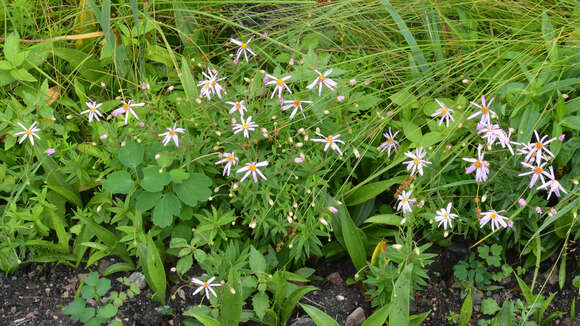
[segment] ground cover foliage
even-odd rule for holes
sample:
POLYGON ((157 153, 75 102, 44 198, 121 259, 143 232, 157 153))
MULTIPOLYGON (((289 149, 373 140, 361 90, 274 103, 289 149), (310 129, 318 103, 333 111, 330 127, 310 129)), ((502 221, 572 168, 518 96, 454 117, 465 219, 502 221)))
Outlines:
MULTIPOLYGON (((167 292, 169 271, 183 277, 188 295, 203 295, 206 299, 186 312, 190 324, 231 325, 249 321, 269 325, 284 325, 304 295, 316 288, 306 285, 314 270, 304 267, 307 261, 349 256, 358 272, 350 282, 360 282, 376 310, 364 325, 417 325, 429 314, 409 315, 410 295, 427 284, 427 265, 437 258, 430 246, 451 246, 457 238, 470 240, 474 251, 453 269, 467 299, 455 321, 466 326, 472 313, 471 292, 495 284, 517 271, 534 270, 531 285, 518 280, 527 302, 517 309, 507 303, 497 309, 486 303, 490 324, 548 324, 552 318, 543 315, 553 296, 545 300, 535 279, 541 263, 549 259, 559 268, 560 288, 566 284, 566 257, 574 252, 580 233, 577 216, 580 169, 579 29, 580 10, 574 1, 512 2, 480 1, 251 1, 137 1, 119 2, 87 0, 74 3, 55 1, 1 1, 4 31, 0 69, 0 269, 10 274, 24 262, 50 262, 89 267, 110 256, 119 259, 102 274, 141 269, 160 304, 172 298, 167 292), (508 255, 521 257, 521 266, 510 266, 508 255), (189 274, 194 263, 206 272, 202 275, 189 274)), ((119 303, 103 302, 102 315, 83 301, 95 295, 86 288, 67 309, 74 318, 95 326, 110 322, 119 303)), ((300 307, 319 325, 337 324, 315 307, 302 303, 300 307)))

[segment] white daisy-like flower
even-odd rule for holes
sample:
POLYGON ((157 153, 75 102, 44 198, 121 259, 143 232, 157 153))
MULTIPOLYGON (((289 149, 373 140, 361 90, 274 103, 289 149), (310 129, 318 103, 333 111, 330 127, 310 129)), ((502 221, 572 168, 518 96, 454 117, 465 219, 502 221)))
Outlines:
POLYGON ((549 188, 549 192, 547 198, 548 201, 552 193, 555 193, 557 197, 560 197, 560 191, 561 191, 567 194, 567 192, 559 182, 555 178, 554 171, 553 173, 553 168, 550 166, 549 168, 550 172, 548 176, 550 179, 535 189, 540 190, 549 188))
POLYGON ((391 153, 391 149, 393 149, 396 154, 397 150, 397 147, 400 147, 399 143, 395 139, 396 135, 400 132, 399 131, 397 131, 393 134, 390 127, 388 132, 383 134, 383 135, 386 139, 386 141, 379 145, 379 149, 381 149, 381 153, 385 151, 386 149, 388 157, 390 158, 391 153))
POLYGON ((163 145, 166 146, 172 139, 177 147, 179 146, 179 142, 177 133, 184 133, 185 129, 176 127, 176 123, 175 121, 173 128, 170 127, 166 128, 168 131, 164 133, 158 134, 158 136, 163 137, 164 137, 163 141, 163 145))
POLYGON ((449 124, 449 120, 455 121, 453 117, 452 118, 452 113, 454 113, 454 111, 446 106, 445 104, 437 99, 435 99, 438 104, 441 107, 430 116, 433 117, 440 115, 441 117, 439 124, 440 127, 444 120, 446 123, 447 128, 449 124))
POLYGON ((327 151, 329 147, 333 150, 338 152, 338 153, 341 157, 343 154, 339 147, 337 143, 345 144, 343 140, 338 139, 341 135, 342 134, 333 135, 335 136, 330 135, 326 137, 322 134, 318 132, 315 132, 315 134, 322 138, 318 139, 311 139, 311 141, 315 142, 319 142, 326 143, 324 149, 325 153, 327 151))
POLYGON ((531 144, 530 149, 534 149, 528 153, 525 159, 526 162, 532 157, 530 156, 535 155, 535 159, 536 163, 541 162, 543 153, 546 158, 548 156, 544 154, 547 154, 553 158, 554 158, 554 154, 547 148, 547 145, 557 139, 555 137, 551 139, 547 140, 545 139, 549 136, 545 135, 541 139, 535 129, 534 131, 536 138, 536 142, 531 144))
POLYGON ((449 202, 446 209, 442 208, 436 212, 435 221, 439 222, 438 227, 440 227, 443 223, 444 229, 445 230, 447 230, 447 227, 452 228, 452 220, 457 217, 459 216, 456 214, 451 213, 452 204, 453 203, 449 202))
POLYGON ((482 217, 479 222, 480 222, 480 227, 483 228, 487 223, 491 221, 492 232, 493 231, 501 226, 505 228, 506 226, 507 228, 507 222, 506 224, 507 217, 500 215, 499 213, 503 212, 504 210, 499 211, 491 210, 492 211, 484 212, 482 213, 482 217))
POLYGON ((245 110, 246 113, 248 111, 246 106, 245 105, 244 100, 237 102, 232 102, 228 101, 224 103, 231 105, 232 105, 231 109, 229 110, 229 114, 233 114, 235 112, 239 112, 240 115, 243 116, 245 110))
POLYGON ((321 73, 317 70, 314 71, 319 75, 312 83, 307 86, 308 89, 312 89, 318 84, 319 96, 321 96, 322 86, 324 85, 328 87, 331 91, 335 90, 337 86, 337 82, 336 82, 329 78, 328 77, 332 72, 333 69, 329 69, 323 74, 321 73))
POLYGON ((39 123, 35 121, 29 128, 25 127, 24 125, 19 122, 16 123, 24 130, 20 132, 15 133, 14 136, 16 137, 20 135, 24 135, 23 136, 19 141, 18 143, 21 144, 25 141, 26 138, 28 138, 33 146, 34 146, 34 137, 38 138, 36 139, 40 139, 40 138, 36 133, 41 130, 35 126, 39 123))
POLYGON ((476 174, 475 178, 478 183, 486 181, 490 171, 488 167, 489 167, 489 162, 484 160, 484 155, 486 154, 481 151, 482 147, 481 144, 478 148, 478 158, 461 158, 465 161, 472 163, 472 165, 466 168, 466 174, 469 174, 476 170, 476 174))
POLYGON ((291 76, 291 75, 286 76, 282 78, 279 78, 269 74, 265 75, 267 76, 269 80, 266 84, 267 85, 276 85, 272 93, 271 98, 272 99, 276 93, 277 91, 278 93, 278 97, 282 99, 282 93, 285 88, 291 95, 293 93, 292 92, 285 82, 292 77, 291 76))
POLYGON ((487 140, 487 144, 492 145, 496 144, 498 142, 503 148, 507 147, 512 155, 514 155, 513 149, 511 145, 512 143, 510 139, 512 131, 510 128, 509 134, 504 131, 498 124, 489 124, 485 125, 478 123, 478 133, 483 134, 482 137, 487 140))
POLYGON ((102 103, 98 103, 89 101, 85 103, 87 104, 88 110, 86 110, 80 113, 80 114, 84 114, 88 113, 88 119, 90 124, 94 120, 92 119, 101 120, 98 118, 103 116, 101 112, 97 109, 102 106, 102 103))
POLYGON ((196 278, 192 278, 192 282, 196 284, 200 285, 193 293, 193 295, 195 295, 203 290, 204 290, 206 296, 209 301, 210 298, 210 293, 215 297, 217 298, 217 295, 215 291, 212 287, 218 287, 222 285, 219 283, 212 283, 215 279, 215 277, 212 277, 206 281, 203 281, 196 278))
POLYGON ((245 42, 242 42, 233 38, 230 39, 230 42, 235 44, 239 46, 239 47, 236 54, 235 62, 238 62, 239 58, 243 52, 246 62, 249 62, 247 52, 248 54, 248 52, 254 56, 256 56, 256 53, 249 47, 249 43, 253 40, 253 36, 245 42))
POLYGON ((136 113, 133 108, 136 107, 141 107, 145 105, 145 103, 132 103, 132 100, 126 101, 128 102, 122 101, 122 106, 118 108, 113 111, 113 115, 125 114, 125 125, 128 124, 129 114, 132 114, 137 120, 141 120, 140 119, 136 113))
POLYGON ((480 105, 474 102, 470 103, 481 109, 467 118, 469 120, 474 118, 479 115, 481 115, 481 118, 480 123, 486 125, 490 123, 490 112, 495 115, 496 115, 496 113, 490 109, 490 107, 494 99, 493 97, 487 104, 484 96, 481 97, 482 103, 481 105, 480 105))
POLYGON ((224 176, 227 174, 228 177, 230 175, 231 167, 235 166, 238 164, 239 160, 235 155, 235 151, 230 153, 225 152, 221 155, 222 159, 216 162, 215 165, 223 164, 223 163, 227 164, 224 167, 222 174, 224 176))
POLYGON ((294 100, 287 100, 283 101, 283 104, 287 104, 282 106, 282 110, 285 111, 291 108, 293 108, 293 110, 290 116, 290 119, 294 119, 293 118, 299 109, 305 119, 306 117, 303 111, 302 103, 312 103, 312 101, 301 101, 296 99, 294 100))
POLYGON ((407 165, 407 170, 411 170, 411 175, 414 175, 418 171, 420 175, 423 175, 423 167, 432 163, 423 159, 427 152, 421 146, 420 148, 416 148, 415 153, 409 151, 404 154, 413 160, 404 162, 403 164, 407 165))
POLYGON ((412 209, 411 205, 415 204, 416 200, 416 198, 409 198, 412 194, 413 190, 409 190, 411 191, 402 191, 402 192, 398 197, 399 202, 397 206, 397 211, 401 211, 401 208, 404 215, 406 212, 412 213, 412 209))
POLYGON ((525 167, 530 169, 530 171, 518 174, 518 176, 524 176, 528 175, 533 174, 531 180, 529 187, 530 188, 532 188, 535 184, 539 176, 540 180, 541 178, 541 183, 544 184, 545 182, 544 176, 550 178, 550 174, 544 169, 544 166, 548 163, 546 162, 542 163, 535 166, 529 164, 525 162, 521 162, 521 164, 525 167))
MULTIPOLYGON (((521 143, 513 142, 513 144, 521 146, 520 148, 516 149, 516 154, 525 156, 524 160, 526 163, 533 164, 536 160, 536 149, 537 151, 535 144, 531 143, 521 143)), ((543 152, 540 157, 540 161, 535 163, 539 163, 543 161, 547 161, 548 157, 543 152)))
POLYGON ((258 181, 258 175, 265 180, 267 180, 266 176, 257 168, 261 167, 268 166, 268 161, 263 161, 261 162, 255 162, 247 163, 244 167, 237 170, 236 173, 246 172, 242 178, 241 177, 240 182, 242 182, 251 174, 255 183, 259 182, 258 181))
POLYGON ((208 66, 208 73, 202 72, 202 74, 206 79, 198 83, 197 86, 202 86, 200 96, 205 96, 210 101, 212 94, 216 94, 221 100, 222 96, 221 91, 226 93, 224 89, 218 82, 227 78, 228 77, 224 77, 217 79, 219 72, 215 70, 213 72, 208 66))
POLYGON ((252 116, 250 116, 246 119, 243 118, 245 117, 241 117, 241 124, 234 124, 232 128, 234 132, 234 134, 236 134, 243 131, 243 134, 245 138, 249 138, 249 131, 254 131, 256 127, 260 127, 256 123, 252 122, 252 116))

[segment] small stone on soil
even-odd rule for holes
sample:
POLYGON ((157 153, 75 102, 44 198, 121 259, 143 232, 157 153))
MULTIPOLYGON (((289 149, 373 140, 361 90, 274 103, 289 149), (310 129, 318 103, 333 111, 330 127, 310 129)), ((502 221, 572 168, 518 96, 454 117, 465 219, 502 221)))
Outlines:
POLYGON ((366 319, 364 310, 360 307, 357 307, 347 318, 345 324, 345 326, 360 326, 366 319))
POLYGON ((316 326, 316 324, 311 318, 307 317, 301 317, 294 321, 290 326, 316 326))
POLYGON ((326 280, 335 285, 342 285, 344 282, 342 278, 338 272, 333 272, 326 277, 326 280))
POLYGON ((337 301, 344 301, 345 299, 345 297, 341 295, 337 295, 336 297, 337 301))
POLYGON ((133 272, 129 277, 130 281, 134 282, 141 290, 145 288, 146 284, 146 280, 144 275, 142 273, 138 272, 133 272))

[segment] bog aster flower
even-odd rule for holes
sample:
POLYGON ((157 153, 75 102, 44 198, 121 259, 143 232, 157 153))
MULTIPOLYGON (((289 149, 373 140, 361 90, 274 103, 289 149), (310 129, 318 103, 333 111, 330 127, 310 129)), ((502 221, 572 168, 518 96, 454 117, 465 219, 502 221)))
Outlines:
POLYGON ((411 175, 414 175, 418 171, 420 175, 423 175, 423 167, 432 163, 423 159, 427 152, 421 146, 420 148, 416 148, 415 153, 409 151, 404 154, 413 160, 407 161, 402 163, 407 165, 407 170, 411 170, 411 175))
POLYGON ((140 107, 145 105, 145 103, 132 103, 132 100, 126 101, 128 102, 122 101, 122 106, 118 108, 113 111, 113 114, 116 115, 121 114, 125 114, 125 125, 128 124, 129 114, 132 114, 137 120, 141 120, 140 119, 133 109, 135 107, 140 107))
POLYGON ((447 227, 452 228, 452 220, 457 217, 459 216, 456 214, 451 213, 452 204, 453 203, 449 202, 446 209, 442 208, 435 213, 437 214, 434 221, 439 222, 438 227, 440 227, 443 223, 444 229, 445 230, 447 230, 447 227))
POLYGON ((293 118, 299 109, 305 119, 306 117, 303 111, 302 103, 312 103, 312 101, 301 101, 296 99, 294 100, 287 100, 283 101, 283 104, 287 104, 282 106, 282 110, 285 111, 291 108, 293 108, 293 110, 290 116, 290 119, 294 119, 293 118))
POLYGON ((267 180, 266 176, 257 168, 262 167, 269 165, 268 161, 263 161, 261 162, 255 162, 247 163, 244 167, 237 170, 236 173, 246 172, 242 178, 241 177, 240 182, 242 182, 251 174, 254 181, 256 184, 258 181, 258 175, 265 180, 267 180))
POLYGON ((33 146, 34 146, 34 137, 38 138, 36 139, 40 139, 40 138, 36 133, 41 130, 35 126, 39 123, 35 121, 29 128, 25 127, 24 125, 19 122, 17 124, 24 130, 20 132, 15 133, 14 135, 15 137, 20 135, 24 135, 23 136, 19 141, 18 143, 21 144, 28 138, 33 146))
POLYGON ((217 298, 217 295, 215 291, 212 287, 218 287, 222 285, 219 283, 212 283, 215 279, 215 277, 212 277, 206 281, 202 281, 196 278, 192 278, 192 282, 196 284, 200 285, 193 293, 193 295, 195 295, 203 290, 204 290, 206 296, 209 301, 210 298, 210 293, 215 297, 217 298))
POLYGON ((482 96, 481 99, 482 100, 482 104, 480 105, 474 102, 470 103, 481 109, 467 118, 469 120, 481 115, 481 118, 480 123, 484 125, 486 125, 490 123, 490 112, 495 115, 497 114, 493 111, 489 109, 494 99, 493 97, 487 104, 484 96, 482 96))
POLYGON ((506 224, 507 217, 500 215, 504 210, 499 211, 491 210, 492 211, 484 212, 482 213, 483 217, 480 220, 480 227, 483 228, 487 223, 491 221, 492 232, 496 230, 495 229, 500 227, 500 225, 504 227, 507 227, 507 222, 506 224))
POLYGON ((326 143, 324 149, 325 153, 327 151, 329 147, 333 150, 338 152, 338 153, 341 157, 343 154, 339 147, 337 143, 345 144, 343 140, 338 139, 341 135, 342 134, 338 134, 333 136, 329 136, 327 137, 322 134, 318 132, 315 132, 315 134, 322 138, 318 139, 312 139, 311 141, 315 142, 319 142, 326 143))
POLYGON ((265 76, 268 77, 268 82, 267 80, 266 85, 276 85, 272 93, 271 98, 272 99, 276 93, 277 91, 278 93, 278 97, 282 99, 282 93, 285 88, 291 95, 293 93, 292 92, 285 82, 286 81, 291 78, 291 75, 286 76, 282 78, 278 78, 272 75, 268 74, 265 76))
POLYGON ((391 128, 390 127, 388 132, 383 134, 383 135, 386 139, 386 141, 379 145, 379 149, 381 149, 381 153, 385 151, 386 149, 388 157, 390 158, 391 153, 391 149, 393 149, 396 154, 397 150, 397 147, 400 146, 398 142, 398 141, 395 140, 396 135, 400 132, 398 131, 397 131, 393 134, 391 130, 391 128))
POLYGON ((409 190, 411 191, 402 191, 402 192, 398 197, 399 202, 397 206, 397 211, 399 211, 402 209, 403 213, 408 212, 412 212, 412 208, 411 205, 412 205, 416 202, 416 198, 409 198, 412 194, 413 190, 409 190))
POLYGON ((249 138, 249 131, 253 131, 256 129, 255 128, 259 127, 258 124, 254 123, 252 120, 252 116, 250 116, 246 119, 243 118, 245 117, 241 117, 241 124, 235 124, 232 128, 234 132, 234 134, 236 134, 243 131, 243 134, 245 138, 249 138))
POLYGON ((218 98, 223 98, 221 93, 223 89, 224 93, 226 93, 224 89, 218 82, 227 78, 228 77, 224 77, 217 79, 219 72, 215 71, 217 70, 212 71, 208 66, 208 73, 202 72, 202 74, 206 79, 198 83, 197 85, 202 87, 200 94, 201 97, 205 96, 210 101, 212 94, 217 94, 218 98))
POLYGON ((439 104, 440 108, 430 116, 433 117, 440 115, 441 117, 439 124, 440 127, 444 120, 445 121, 448 128, 449 124, 449 120, 455 121, 453 117, 452 118, 452 113, 454 113, 454 111, 446 106, 445 104, 437 99, 434 100, 439 104))
POLYGON ((531 143, 530 149, 534 149, 528 153, 525 159, 526 161, 529 160, 532 155, 535 155, 535 160, 538 164, 542 159, 542 154, 547 157, 546 153, 554 159, 554 154, 545 146, 557 139, 555 137, 551 139, 547 140, 545 139, 549 136, 545 135, 540 138, 536 130, 534 130, 536 141, 535 143, 531 143))
POLYGON ((166 128, 168 131, 164 133, 158 134, 158 136, 163 137, 164 137, 163 141, 163 145, 166 146, 172 139, 177 147, 179 146, 179 142, 177 133, 184 133, 185 129, 176 127, 176 123, 175 121, 173 128, 170 127, 166 128))
POLYGON ((476 170, 476 176, 475 178, 478 183, 486 181, 489 173, 490 172, 488 167, 490 162, 483 160, 485 154, 481 151, 482 147, 481 144, 478 148, 478 158, 463 158, 463 160, 472 163, 472 165, 466 168, 466 174, 469 174, 476 170))
POLYGON ((230 175, 231 167, 236 166, 240 160, 236 157, 234 152, 228 153, 226 152, 221 155, 222 159, 216 162, 215 165, 223 164, 223 163, 227 164, 224 167, 222 174, 224 176, 227 174, 228 177, 230 175))
POLYGON ((88 113, 88 118, 90 124, 94 119, 100 120, 99 117, 102 117, 102 113, 97 109, 102 106, 102 103, 98 103, 89 101, 85 103, 87 104, 88 110, 86 110, 80 113, 80 114, 84 114, 88 113))
POLYGON ((535 166, 529 164, 525 162, 521 162, 521 164, 525 167, 530 169, 530 171, 518 174, 518 176, 524 176, 528 175, 533 174, 528 188, 532 188, 535 184, 539 176, 543 185, 545 182, 544 176, 549 177, 550 177, 550 175, 544 168, 544 166, 548 163, 546 162, 542 163, 535 166))
POLYGON ((548 201, 550 197, 553 192, 558 197, 560 197, 560 191, 561 191, 567 194, 567 192, 559 182, 555 178, 554 171, 553 173, 553 168, 550 166, 549 168, 550 172, 548 176, 550 179, 535 189, 540 190, 549 188, 549 192, 547 197, 548 201))
POLYGON ((242 42, 233 38, 230 39, 230 43, 231 42, 239 46, 239 47, 236 54, 235 62, 238 62, 239 58, 243 52, 246 62, 249 62, 247 52, 248 54, 248 52, 254 56, 256 56, 256 53, 249 47, 249 43, 252 41, 253 37, 250 37, 247 42, 242 42))
POLYGON ((237 111, 242 117, 244 113, 245 110, 247 113, 247 108, 245 105, 244 100, 237 102, 232 102, 228 101, 224 103, 231 105, 232 105, 231 109, 229 110, 229 114, 232 114, 237 111))
POLYGON ((319 96, 321 96, 322 87, 323 85, 327 86, 330 90, 334 91, 337 86, 337 83, 328 77, 332 72, 333 69, 329 69, 323 74, 322 74, 317 70, 314 71, 319 75, 312 83, 307 86, 308 89, 312 89, 318 84, 319 96))

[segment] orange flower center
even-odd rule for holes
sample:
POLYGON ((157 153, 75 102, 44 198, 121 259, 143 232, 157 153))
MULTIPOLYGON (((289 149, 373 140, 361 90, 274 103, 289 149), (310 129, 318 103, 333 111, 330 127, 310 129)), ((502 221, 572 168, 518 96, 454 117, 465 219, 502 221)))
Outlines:
POLYGON ((285 82, 281 79, 278 79, 277 82, 278 85, 282 86, 284 83, 285 82))
POLYGON ((441 112, 443 115, 447 114, 448 113, 448 109, 447 108, 443 108, 441 112))
POLYGON ((247 48, 247 44, 246 43, 242 43, 241 46, 242 49, 246 49, 247 48))
POLYGON ((300 106, 301 102, 298 100, 294 100, 293 102, 296 107, 300 106))
POLYGON ((391 138, 387 138, 387 142, 391 144, 395 141, 391 138))
POLYGON ((203 285, 204 288, 208 288, 209 287, 209 283, 208 282, 204 282, 203 285))
POLYGON ((482 114, 488 114, 489 110, 486 106, 483 106, 481 110, 482 112, 482 114))
POLYGON ((214 80, 212 80, 211 83, 212 86, 216 85, 216 81, 214 80))
POLYGON ((94 107, 90 107, 89 109, 91 112, 95 112, 95 108, 94 107))
POLYGON ((536 167, 535 169, 535 173, 540 174, 544 171, 543 170, 541 167, 536 167))
POLYGON ((29 135, 31 134, 31 130, 30 129, 26 129, 26 134, 29 135))
POLYGON ((207 89, 210 88, 210 84, 208 83, 206 83, 204 87, 207 89))
POLYGON ((175 133, 172 129, 171 131, 169 131, 170 136, 171 135, 175 135, 175 133))
POLYGON ((131 107, 127 104, 123 104, 123 106, 122 106, 125 111, 128 111, 130 108, 131 107))
POLYGON ((476 168, 481 168, 482 166, 482 162, 478 160, 474 163, 474 164, 476 168))
POLYGON ((253 170, 254 172, 257 168, 255 164, 251 164, 249 167, 249 170, 253 172, 253 170))
POLYGON ((235 108, 239 110, 241 108, 241 104, 240 103, 236 103, 235 106, 235 108))
POLYGON ((246 123, 243 123, 242 126, 243 129, 246 129, 250 126, 246 123))
POLYGON ((539 149, 543 148, 543 144, 541 142, 537 142, 535 145, 537 149, 539 149))
POLYGON ((333 142, 333 138, 330 136, 329 136, 326 138, 328 142, 333 142))
POLYGON ((234 161, 234 156, 231 154, 229 154, 226 159, 227 159, 228 162, 230 162, 234 161))
POLYGON ((324 81, 326 77, 324 75, 320 75, 318 78, 320 82, 324 81))

